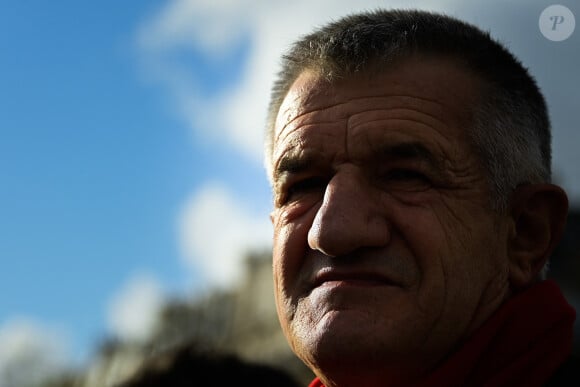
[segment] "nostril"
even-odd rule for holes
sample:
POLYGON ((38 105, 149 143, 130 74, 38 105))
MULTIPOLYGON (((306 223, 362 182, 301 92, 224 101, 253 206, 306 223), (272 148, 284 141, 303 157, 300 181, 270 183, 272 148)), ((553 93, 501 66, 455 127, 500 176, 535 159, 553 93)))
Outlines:
POLYGON ((346 255, 361 248, 385 246, 390 240, 390 229, 385 210, 381 202, 374 200, 372 193, 368 192, 369 187, 359 177, 344 173, 336 175, 328 184, 323 200, 314 217, 307 236, 309 247, 332 257, 346 255))
POLYGON ((309 247, 314 250, 317 250, 326 254, 323 250, 321 243, 321 236, 322 232, 319 217, 319 212, 315 218, 310 228, 307 236, 308 242, 309 247))
POLYGON ((336 229, 336 217, 330 214, 324 204, 318 211, 313 221, 308 233, 308 244, 311 249, 319 251, 328 256, 334 256, 333 250, 340 248, 340 242, 336 239, 341 237, 341 232, 336 229))
POLYGON ((344 213, 330 212, 322 208, 315 217, 308 233, 308 244, 311 249, 319 251, 327 256, 334 257, 348 254, 360 247, 364 237, 363 232, 366 228, 362 225, 357 225, 355 221, 347 220, 344 213))

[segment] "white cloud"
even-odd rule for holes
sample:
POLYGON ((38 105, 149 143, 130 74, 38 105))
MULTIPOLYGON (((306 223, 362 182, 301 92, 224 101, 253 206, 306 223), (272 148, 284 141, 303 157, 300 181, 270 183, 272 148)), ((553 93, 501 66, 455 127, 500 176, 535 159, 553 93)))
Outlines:
POLYGON ((193 272, 197 272, 198 286, 210 286, 227 287, 236 283, 243 271, 243 264, 244 254, 255 249, 267 249, 271 247, 272 232, 270 223, 266 214, 252 214, 221 185, 212 183, 203 187, 189 199, 183 210, 179 224, 180 242, 183 257, 185 261, 191 268, 193 272))
POLYGON ((137 274, 129 280, 111 302, 109 306, 108 315, 108 319, 109 327, 114 335, 122 339, 133 341, 141 341, 149 337, 155 327, 159 313, 164 301, 164 296, 160 284, 152 275, 144 274, 137 274))
POLYGON ((47 377, 56 374, 65 368, 67 356, 67 341, 62 334, 55 329, 47 329, 28 319, 22 318, 14 318, 0 326, 0 387, 16 387, 35 384, 47 377))
POLYGON ((189 47, 196 46, 211 55, 219 55, 232 48, 235 43, 240 31, 248 20, 241 16, 247 5, 254 1, 232 0, 174 0, 167 3, 164 8, 143 26, 138 37, 138 42, 143 49, 161 52, 181 47, 189 47))
POLYGON ((262 135, 271 85, 278 68, 279 56, 295 38, 307 32, 313 27, 334 18, 356 10, 369 9, 381 6, 406 7, 416 6, 425 9, 444 9, 458 0, 441 1, 436 5, 429 1, 402 1, 366 0, 354 1, 320 0, 271 1, 249 0, 173 0, 141 26, 138 35, 138 43, 147 75, 161 84, 175 103, 176 110, 193 128, 204 136, 215 141, 225 141, 243 154, 248 155, 258 162, 262 161, 262 135), (181 53, 201 52, 205 56, 219 60, 245 37, 251 39, 250 53, 239 82, 231 84, 215 96, 209 97, 201 92, 199 86, 200 81, 186 64, 173 59, 181 53))

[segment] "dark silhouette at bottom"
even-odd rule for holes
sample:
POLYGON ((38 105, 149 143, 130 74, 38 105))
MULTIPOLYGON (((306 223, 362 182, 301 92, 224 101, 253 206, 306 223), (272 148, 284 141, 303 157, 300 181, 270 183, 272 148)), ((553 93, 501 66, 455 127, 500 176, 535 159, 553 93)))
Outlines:
POLYGON ((157 355, 144 364, 135 375, 118 387, 160 387, 221 386, 249 385, 256 386, 298 387, 300 385, 285 371, 270 365, 253 363, 241 359, 235 355, 200 351, 188 345, 168 353, 157 355))

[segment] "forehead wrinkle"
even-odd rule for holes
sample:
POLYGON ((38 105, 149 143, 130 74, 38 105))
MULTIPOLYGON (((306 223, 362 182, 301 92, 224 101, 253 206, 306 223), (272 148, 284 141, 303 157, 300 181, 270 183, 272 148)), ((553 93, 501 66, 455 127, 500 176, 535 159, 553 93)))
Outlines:
POLYGON ((411 122, 433 129, 437 126, 449 126, 449 124, 443 121, 434 115, 413 109, 401 108, 394 109, 378 109, 368 110, 351 115, 348 120, 347 125, 351 129, 355 129, 362 126, 383 121, 388 122, 397 122, 395 121, 411 122), (374 112, 388 112, 394 115, 391 117, 383 116, 373 119, 364 120, 362 119, 356 119, 360 116, 365 119, 366 113, 371 113, 374 112), (419 115, 426 119, 423 121, 417 118, 411 117, 399 117, 392 113, 411 112, 416 115, 419 115))
MULTIPOLYGON (((374 100, 379 99, 384 99, 385 102, 375 107, 373 106, 371 109, 365 110, 370 112, 375 111, 389 111, 393 110, 410 111, 414 113, 420 113, 440 121, 440 119, 434 114, 425 110, 432 110, 442 113, 451 109, 453 109, 453 106, 448 106, 440 101, 435 99, 429 98, 408 94, 380 94, 382 95, 373 96, 367 99, 374 100)), ((361 113, 356 113, 352 116, 359 114, 361 113)))
MULTIPOLYGON (((377 108, 355 113, 349 117, 347 124, 354 137, 362 137, 371 133, 375 140, 368 138, 366 142, 376 142, 379 138, 384 141, 383 136, 391 137, 391 133, 402 140, 401 136, 406 137, 413 136, 417 140, 423 137, 423 132, 428 138, 430 133, 438 135, 428 141, 429 147, 435 146, 439 154, 444 157, 449 157, 455 143, 457 139, 453 139, 454 135, 448 130, 454 127, 465 135, 464 130, 459 129, 465 125, 464 117, 457 114, 445 114, 453 109, 441 110, 441 114, 426 112, 424 108, 414 106, 412 107, 377 108), (376 113, 374 118, 366 120, 368 113, 376 113), (366 125, 370 131, 365 130, 366 125)), ((436 101, 431 101, 439 109, 443 109, 447 105, 436 101)), ((430 101, 429 99, 415 98, 422 100, 430 101)))
POLYGON ((358 98, 351 98, 354 99, 362 99, 377 100, 384 99, 390 102, 391 99, 396 98, 400 98, 404 101, 409 100, 416 100, 420 102, 426 102, 435 105, 437 105, 442 108, 444 105, 441 101, 433 98, 429 98, 417 95, 410 94, 396 93, 388 93, 382 92, 375 94, 369 94, 371 95, 365 94, 358 98))
MULTIPOLYGON (((442 172, 445 168, 447 158, 451 162, 449 151, 454 149, 451 145, 447 146, 440 140, 430 137, 418 136, 414 130, 412 132, 384 130, 376 124, 382 121, 389 121, 389 125, 394 123, 391 121, 410 122, 416 126, 422 126, 432 134, 434 129, 427 124, 410 119, 376 119, 365 123, 370 124, 375 123, 374 130, 370 128, 354 135, 353 138, 357 145, 351 152, 351 156, 361 160, 372 160, 378 158, 382 159, 386 158, 394 160, 413 159, 425 161, 442 172), (371 152, 365 152, 366 148, 371 152)), ((435 130, 436 133, 442 136, 443 141, 445 141, 445 137, 435 130)), ((363 123, 358 126, 364 126, 363 123)))
POLYGON ((300 138, 304 135, 304 132, 317 129, 315 128, 331 124, 337 124, 338 119, 336 120, 320 121, 314 122, 310 122, 290 128, 289 130, 283 130, 289 127, 285 126, 282 130, 278 132, 274 144, 274 148, 281 146, 284 150, 284 146, 279 144, 284 144, 288 142, 293 146, 297 146, 301 142, 300 138), (287 139, 293 136, 296 138, 287 139))
MULTIPOLYGON (((274 143, 278 142, 281 134, 286 128, 297 120, 313 113, 327 111, 331 109, 346 105, 355 100, 377 100, 395 98, 400 98, 412 100, 416 100, 420 102, 426 102, 430 104, 436 105, 440 108, 445 107, 441 102, 435 99, 408 94, 395 93, 391 94, 386 94, 382 93, 374 95, 370 95, 366 94, 359 97, 349 98, 346 100, 334 103, 325 104, 324 106, 314 106, 308 109, 307 108, 309 104, 316 96, 320 95, 319 91, 311 89, 303 93, 294 96, 293 100, 286 107, 283 112, 279 112, 279 117, 289 116, 291 111, 296 111, 300 112, 285 122, 283 127, 276 131, 274 138, 274 143)), ((331 90, 335 87, 340 87, 336 85, 329 85, 331 90)), ((344 118, 340 116, 336 119, 344 118)), ((287 105, 284 102, 282 106, 287 105)), ((404 106, 399 109, 404 109, 404 106)))
MULTIPOLYGON (((445 148, 443 141, 447 141, 447 136, 443 134, 440 130, 426 123, 409 118, 390 118, 388 119, 380 119, 372 120, 350 127, 350 130, 354 132, 357 129, 361 129, 356 133, 351 134, 353 138, 367 137, 367 142, 374 143, 378 142, 380 143, 385 142, 385 137, 391 138, 391 141, 398 141, 407 142, 411 140, 418 142, 425 137, 416 134, 419 133, 436 133, 439 139, 433 138, 428 141, 439 148, 445 148), (407 122, 414 126, 413 130, 409 130, 407 122), (371 128, 364 128, 371 125, 375 125, 371 128)), ((444 154, 448 153, 443 149, 439 149, 444 154)))
MULTIPOLYGON (((322 113, 330 109, 336 108, 349 102, 348 101, 344 101, 326 105, 321 107, 313 107, 309 109, 304 108, 309 104, 307 102, 305 103, 300 102, 298 106, 294 109, 287 108, 284 113, 280 113, 279 116, 287 116, 291 110, 299 111, 300 113, 291 118, 285 122, 283 126, 278 130, 277 129, 274 138, 274 144, 278 143, 283 132, 286 132, 286 129, 296 121, 302 118, 305 118, 310 115, 316 113, 322 113)), ((319 121, 315 123, 309 123, 305 125, 299 125, 289 132, 290 133, 294 132, 297 129, 302 127, 333 122, 334 121, 319 121)), ((340 119, 345 117, 338 116, 336 119, 340 119)), ((295 99, 298 101, 301 99, 295 99)))

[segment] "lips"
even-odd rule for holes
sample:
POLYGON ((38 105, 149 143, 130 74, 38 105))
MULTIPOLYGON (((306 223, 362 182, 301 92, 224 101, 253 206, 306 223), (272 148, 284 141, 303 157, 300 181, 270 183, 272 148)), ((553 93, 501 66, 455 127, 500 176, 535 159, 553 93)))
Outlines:
POLYGON ((313 282, 313 288, 332 285, 363 286, 399 286, 393 282, 391 278, 374 272, 354 271, 341 271, 329 269, 325 270, 320 270, 315 276, 313 282))

